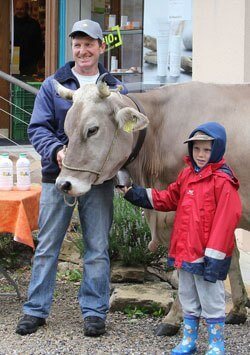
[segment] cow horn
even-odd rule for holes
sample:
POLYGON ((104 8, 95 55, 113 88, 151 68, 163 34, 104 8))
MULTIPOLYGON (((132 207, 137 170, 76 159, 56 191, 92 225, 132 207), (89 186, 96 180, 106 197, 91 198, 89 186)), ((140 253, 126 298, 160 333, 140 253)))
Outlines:
POLYGON ((110 96, 110 94, 111 94, 108 86, 104 80, 103 80, 108 73, 103 73, 97 80, 96 85, 97 83, 97 87, 99 91, 100 97, 102 98, 110 96))
POLYGON ((59 96, 60 96, 65 99, 69 100, 73 100, 72 99, 74 93, 74 90, 71 90, 67 88, 62 85, 57 81, 54 78, 53 80, 53 84, 55 89, 59 96))
POLYGON ((96 82, 97 85, 99 82, 104 82, 104 78, 109 74, 106 72, 102 74, 98 77, 98 78, 96 82))

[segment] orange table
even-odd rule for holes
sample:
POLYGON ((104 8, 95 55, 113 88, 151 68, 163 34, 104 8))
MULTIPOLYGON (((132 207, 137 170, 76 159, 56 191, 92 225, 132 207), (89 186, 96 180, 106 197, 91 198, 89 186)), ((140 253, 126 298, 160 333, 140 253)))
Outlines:
POLYGON ((39 202, 41 191, 41 185, 31 186, 31 189, 28 191, 19 191, 15 188, 11 191, 0 191, 0 233, 6 232, 13 233, 15 241, 28 245, 34 249, 34 244, 32 235, 32 231, 38 229, 39 202))

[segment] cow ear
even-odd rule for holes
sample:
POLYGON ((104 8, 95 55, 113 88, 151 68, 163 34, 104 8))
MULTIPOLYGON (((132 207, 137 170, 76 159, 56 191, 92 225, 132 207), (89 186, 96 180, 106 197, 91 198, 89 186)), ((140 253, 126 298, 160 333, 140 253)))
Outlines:
POLYGON ((71 90, 67 88, 62 85, 57 81, 54 79, 53 78, 53 83, 55 90, 59 96, 63 98, 68 100, 72 100, 73 94, 74 94, 74 90, 71 90))
POLYGON ((129 133, 133 131, 141 130, 145 128, 149 123, 149 121, 147 117, 133 108, 126 107, 119 110, 116 115, 116 119, 120 128, 129 133))

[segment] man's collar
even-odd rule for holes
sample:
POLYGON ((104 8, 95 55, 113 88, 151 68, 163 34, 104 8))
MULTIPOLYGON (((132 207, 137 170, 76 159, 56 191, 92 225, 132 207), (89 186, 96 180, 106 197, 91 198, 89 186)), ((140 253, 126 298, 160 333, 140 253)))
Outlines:
MULTIPOLYGON (((75 65, 75 61, 71 61, 67 63, 62 67, 57 70, 54 76, 54 77, 58 82, 63 83, 69 80, 73 80, 77 82, 78 83, 77 79, 76 78, 73 74, 71 68, 75 65)), ((98 67, 100 75, 101 75, 106 72, 108 73, 105 77, 105 82, 110 86, 115 86, 116 84, 116 79, 105 69, 101 63, 98 63, 98 67)))

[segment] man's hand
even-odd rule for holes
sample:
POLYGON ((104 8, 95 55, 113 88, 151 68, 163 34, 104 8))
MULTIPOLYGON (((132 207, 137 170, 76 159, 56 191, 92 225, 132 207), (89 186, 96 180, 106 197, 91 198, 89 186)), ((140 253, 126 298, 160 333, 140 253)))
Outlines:
POLYGON ((65 151, 62 147, 62 149, 58 151, 56 157, 58 165, 61 170, 62 167, 62 162, 65 156, 65 151))

